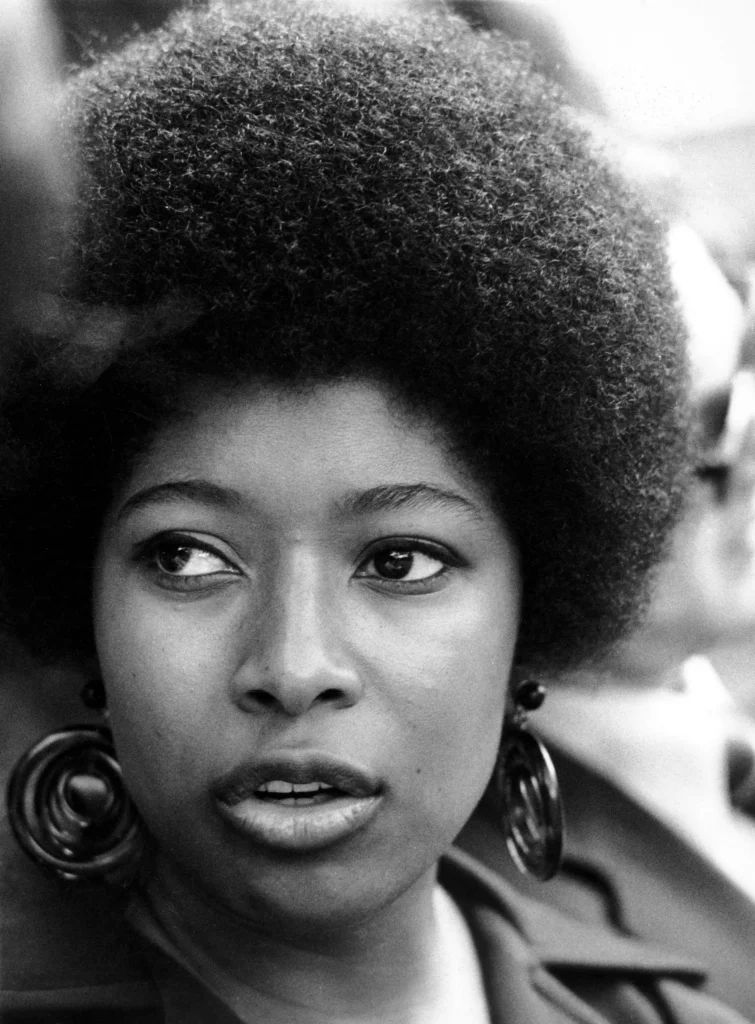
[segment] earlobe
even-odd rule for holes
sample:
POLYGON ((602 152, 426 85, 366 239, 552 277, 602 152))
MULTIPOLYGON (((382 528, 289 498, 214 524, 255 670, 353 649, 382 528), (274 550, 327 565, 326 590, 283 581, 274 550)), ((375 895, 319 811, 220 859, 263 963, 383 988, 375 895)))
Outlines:
POLYGON ((79 661, 80 678, 84 681, 79 692, 79 698, 82 705, 89 710, 102 713, 106 708, 106 699, 104 686, 97 653, 93 650, 91 654, 83 655, 79 661))
POLYGON ((507 711, 507 719, 517 712, 518 705, 518 695, 522 686, 532 680, 538 677, 537 671, 527 665, 523 662, 515 660, 511 668, 508 680, 506 705, 507 711))
POLYGON ((103 682, 98 676, 89 680, 82 688, 80 695, 83 705, 91 710, 105 711, 107 704, 106 694, 103 682))

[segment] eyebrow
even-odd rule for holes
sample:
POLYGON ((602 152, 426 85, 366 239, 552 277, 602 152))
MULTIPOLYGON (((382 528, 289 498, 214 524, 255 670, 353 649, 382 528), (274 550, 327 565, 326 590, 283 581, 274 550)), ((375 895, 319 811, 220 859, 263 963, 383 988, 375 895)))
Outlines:
POLYGON ((365 491, 354 491, 338 502, 337 509, 340 516, 356 516, 403 510, 424 510, 430 508, 442 508, 463 511, 479 519, 483 513, 480 507, 457 492, 449 491, 424 483, 408 485, 388 485, 378 486, 365 491))
POLYGON ((223 487, 201 479, 192 479, 183 481, 171 481, 149 487, 135 493, 119 509, 116 517, 117 521, 136 511, 154 504, 188 501, 211 508, 219 508, 237 511, 246 503, 241 493, 231 488, 223 487))
MULTIPOLYGON (((336 515, 340 518, 354 517, 403 510, 422 510, 435 507, 463 512, 476 518, 481 518, 483 513, 480 507, 457 492, 449 491, 425 483, 382 485, 364 491, 352 491, 336 503, 336 515)), ((151 486, 137 492, 125 501, 115 516, 118 521, 135 512, 155 504, 189 501, 213 509, 219 508, 238 513, 249 505, 244 495, 232 488, 222 487, 200 478, 182 481, 171 481, 151 486)))

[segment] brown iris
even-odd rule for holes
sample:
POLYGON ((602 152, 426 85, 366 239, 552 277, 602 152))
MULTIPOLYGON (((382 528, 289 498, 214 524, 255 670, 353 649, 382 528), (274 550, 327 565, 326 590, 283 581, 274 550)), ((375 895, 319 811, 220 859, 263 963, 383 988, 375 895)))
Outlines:
POLYGON ((411 571, 414 560, 414 555, 410 552, 388 550, 374 556, 373 560, 376 571, 381 576, 387 579, 402 579, 411 571))
POLYGON ((159 569, 168 573, 179 573, 187 566, 192 554, 192 550, 189 546, 167 545, 162 545, 157 549, 155 557, 156 563, 159 569))

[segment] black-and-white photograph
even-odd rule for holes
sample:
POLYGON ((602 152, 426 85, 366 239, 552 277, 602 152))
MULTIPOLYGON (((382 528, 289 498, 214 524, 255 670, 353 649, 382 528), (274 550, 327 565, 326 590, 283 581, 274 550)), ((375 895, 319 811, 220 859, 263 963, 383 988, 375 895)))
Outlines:
POLYGON ((755 1016, 755 2, 738 0, 0 0, 0 1024, 748 1024, 755 1016))

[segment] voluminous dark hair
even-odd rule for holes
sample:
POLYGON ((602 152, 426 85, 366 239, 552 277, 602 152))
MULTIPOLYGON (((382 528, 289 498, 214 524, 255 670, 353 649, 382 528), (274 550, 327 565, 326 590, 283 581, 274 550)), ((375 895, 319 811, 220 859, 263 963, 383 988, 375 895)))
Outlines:
POLYGON ((595 656, 631 626, 679 508, 686 461, 684 343, 666 267, 662 230, 563 108, 555 90, 499 39, 492 45, 450 16, 378 18, 323 10, 312 0, 260 0, 191 11, 75 80, 67 109, 81 165, 80 226, 59 258, 71 271, 66 289, 18 337, 4 379, 0 500, 5 623, 36 652, 61 659, 92 652, 90 577, 100 525, 114 485, 163 423, 180 414, 187 383, 201 377, 230 384, 256 376, 289 386, 355 377, 378 381, 402 407, 443 426, 450 448, 485 486, 520 547, 524 586, 520 661, 554 668, 595 656))

